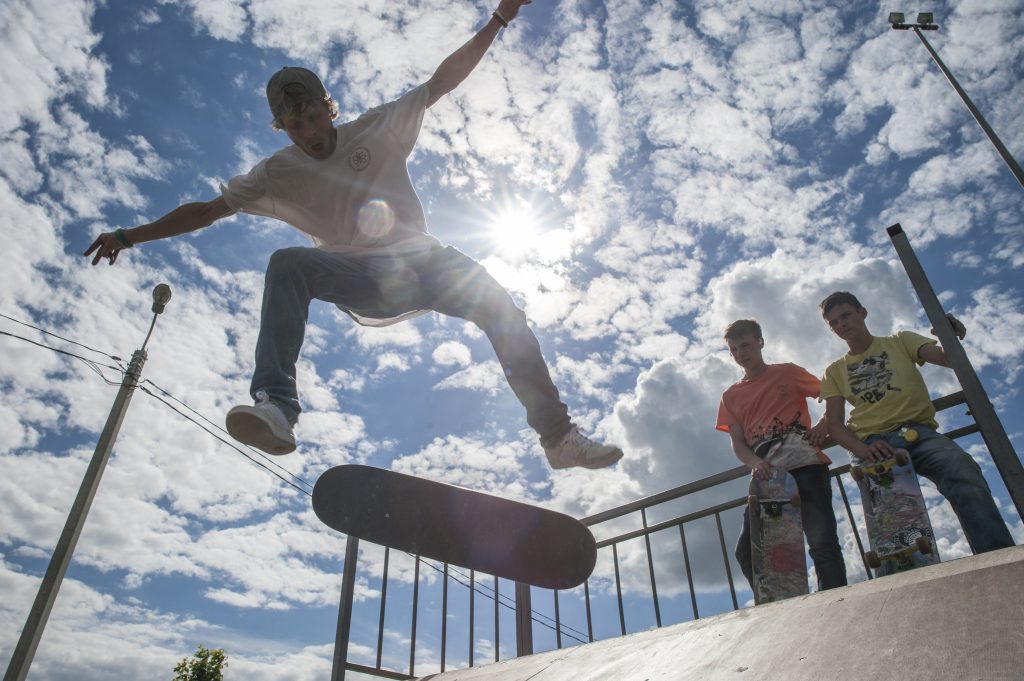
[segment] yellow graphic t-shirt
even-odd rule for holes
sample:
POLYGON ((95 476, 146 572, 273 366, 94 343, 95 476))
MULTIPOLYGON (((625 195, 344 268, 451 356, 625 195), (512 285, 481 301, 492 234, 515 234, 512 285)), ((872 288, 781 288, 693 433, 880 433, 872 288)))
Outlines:
POLYGON ((925 363, 918 356, 919 348, 938 341, 909 331, 901 331, 891 336, 875 337, 866 352, 855 355, 847 355, 833 363, 826 369, 821 386, 821 400, 840 395, 853 406, 847 425, 861 440, 870 435, 888 432, 910 422, 937 427, 934 417, 935 411, 926 386, 917 366, 925 363))

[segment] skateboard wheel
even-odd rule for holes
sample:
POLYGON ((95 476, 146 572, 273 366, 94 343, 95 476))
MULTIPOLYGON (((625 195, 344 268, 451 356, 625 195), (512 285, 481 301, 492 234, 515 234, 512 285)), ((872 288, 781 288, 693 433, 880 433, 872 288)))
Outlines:
POLYGON ((917 431, 913 428, 905 428, 903 435, 904 440, 909 443, 913 443, 919 439, 919 435, 917 431))
POLYGON ((850 472, 851 476, 856 482, 860 482, 863 478, 863 470, 859 467, 851 467, 850 472))
POLYGON ((929 555, 932 553, 932 546, 929 538, 924 536, 921 536, 916 539, 917 548, 922 554, 929 555))
POLYGON ((791 497, 790 501, 794 508, 800 508, 801 504, 801 499, 799 496, 795 495, 791 497))
MULTIPOLYGON (((895 458, 897 465, 904 466, 910 463, 909 453, 905 450, 899 449, 895 453, 895 458)), ((913 441, 908 438, 908 442, 913 441)))
POLYGON ((881 568, 881 561, 877 553, 873 550, 869 550, 869 551, 865 553, 865 559, 869 567, 876 569, 881 568))

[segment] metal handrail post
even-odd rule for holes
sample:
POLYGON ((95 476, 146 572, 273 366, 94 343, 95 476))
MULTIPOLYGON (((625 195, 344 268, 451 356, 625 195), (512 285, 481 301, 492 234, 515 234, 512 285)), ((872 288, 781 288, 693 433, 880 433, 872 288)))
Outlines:
POLYGON ((968 406, 1019 515, 1024 518, 1024 466, 1017 455, 999 418, 959 339, 946 319, 946 315, 901 225, 897 222, 886 230, 929 319, 944 349, 949 365, 954 371, 963 391, 968 406))
POLYGON ((344 681, 346 669, 348 646, 351 629, 351 624, 358 553, 358 538, 348 535, 346 545, 336 639, 335 645, 331 681, 344 681))
POLYGON ((516 633, 517 649, 517 657, 533 654, 532 610, 530 584, 515 582, 516 633))

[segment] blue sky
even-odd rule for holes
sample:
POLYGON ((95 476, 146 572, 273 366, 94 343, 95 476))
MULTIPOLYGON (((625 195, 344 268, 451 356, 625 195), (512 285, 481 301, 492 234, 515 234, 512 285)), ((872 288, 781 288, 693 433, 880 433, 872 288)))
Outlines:
MULTIPOLYGON (((819 320, 816 303, 834 289, 857 292, 876 335, 907 327, 927 334, 928 325, 884 231, 894 221, 903 224, 945 306, 968 324, 966 347, 1017 449, 1021 450, 1024 228, 1020 188, 913 34, 888 30, 888 7, 866 2, 839 9, 824 2, 536 2, 505 32, 466 83, 427 112, 410 168, 433 234, 484 263, 524 306, 570 410, 587 430, 624 446, 625 460, 609 472, 550 471, 481 333, 457 320, 427 316, 386 329, 361 329, 326 304, 314 304, 299 379, 304 408, 298 453, 274 461, 309 482, 329 466, 352 461, 384 466, 586 515, 735 466, 726 437, 713 430, 719 395, 739 374, 719 338, 727 322, 752 315, 763 323, 768 361, 794 361, 817 373, 846 349, 819 320)), ((287 142, 270 128, 263 90, 268 75, 285 64, 305 65, 321 73, 347 119, 416 86, 487 18, 489 4, 450 1, 329 3, 300 0, 169 0, 153 3, 7 0, 0 9, 0 218, 8 252, 0 280, 0 312, 126 359, 146 335, 152 286, 167 281, 175 293, 149 345, 144 376, 218 425, 231 405, 247 400, 264 266, 274 249, 307 242, 289 227, 241 215, 186 238, 148 244, 123 254, 115 266, 90 268, 80 254, 100 231, 148 222, 184 201, 213 199, 220 184, 287 142)), ((319 526, 305 497, 141 391, 133 402, 36 660, 33 679, 158 678, 198 644, 229 649, 232 675, 254 679, 322 679, 329 669, 344 539, 319 526)), ((0 659, 8 659, 116 390, 83 363, 4 336, 0 354, 0 659)), ((1024 22, 1021 1, 933 4, 940 30, 928 36, 1015 157, 1024 156, 1024 22)), ((710 528, 691 538, 703 611, 727 608, 716 537, 710 528)), ((926 486, 943 557, 966 556, 967 546, 949 506, 926 486)), ((658 585, 675 620, 687 617, 685 581, 667 557, 658 585)), ((982 465, 1018 542, 1024 531, 978 438, 964 441, 982 465)), ((627 579, 632 631, 650 625, 642 576, 627 579)), ((957 389, 951 372, 929 368, 925 374, 936 396, 957 389)), ((405 628, 398 611, 387 630, 400 666, 405 628)), ((360 582, 361 611, 374 623, 373 582, 360 582)), ((437 668, 437 649, 424 644, 418 672, 437 668)), ((0 318, 0 330, 42 340, 36 332, 0 318)), ((643 565, 639 545, 619 553, 626 565, 643 565)), ((610 563, 601 559, 596 590, 607 592, 610 563)), ((741 484, 701 499, 708 503, 742 494, 741 484)), ((50 338, 46 341, 110 365, 113 361, 50 338)), ((370 550, 361 559, 372 572, 381 557, 370 550)), ((728 516, 726 532, 732 542, 739 516, 728 516)), ((844 547, 852 559, 853 539, 844 523, 844 547)), ((482 631, 476 649, 494 649, 482 631)))

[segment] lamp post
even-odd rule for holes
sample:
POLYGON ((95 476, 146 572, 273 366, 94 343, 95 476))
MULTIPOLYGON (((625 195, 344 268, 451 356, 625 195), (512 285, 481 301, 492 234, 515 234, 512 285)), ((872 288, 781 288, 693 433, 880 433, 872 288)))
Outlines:
POLYGON ((904 13, 898 12, 891 12, 888 18, 893 30, 913 30, 947 79, 957 93, 996 149, 1020 185, 1024 189, 1024 171, 1003 144, 994 131, 932 47, 921 31, 938 30, 938 25, 934 23, 933 13, 918 13, 917 18, 917 23, 906 23, 904 13))
POLYGON ((52 556, 4 677, 4 681, 23 681, 27 674, 84 524, 135 388, 138 384, 142 369, 147 358, 145 349, 158 317, 171 297, 171 288, 165 284, 158 284, 153 291, 153 319, 142 347, 134 352, 80 487, 52 556))

